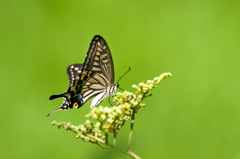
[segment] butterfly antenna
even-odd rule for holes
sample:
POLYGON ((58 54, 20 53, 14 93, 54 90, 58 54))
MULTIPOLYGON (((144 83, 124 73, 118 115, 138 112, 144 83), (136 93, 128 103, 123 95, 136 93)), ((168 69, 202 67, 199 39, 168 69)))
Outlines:
POLYGON ((125 90, 119 87, 119 89, 121 89, 122 91, 126 91, 125 90))
POLYGON ((117 85, 118 83, 121 79, 123 77, 131 70, 130 66, 128 71, 124 73, 125 74, 118 78, 120 79, 117 81, 117 85))

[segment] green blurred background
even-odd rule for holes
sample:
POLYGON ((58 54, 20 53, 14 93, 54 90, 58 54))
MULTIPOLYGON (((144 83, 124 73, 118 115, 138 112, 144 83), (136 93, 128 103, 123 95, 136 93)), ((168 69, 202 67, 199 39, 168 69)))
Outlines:
MULTIPOLYGON (((0 2, 0 17, 1 87, 1 139, 0 158, 59 158, 82 158, 86 159, 105 158, 113 159, 131 158, 124 154, 109 150, 104 150, 97 146, 75 138, 76 134, 49 125, 53 120, 62 121, 69 121, 77 125, 85 122, 85 115, 89 112, 90 100, 81 108, 58 112, 46 118, 47 114, 59 107, 63 103, 62 99, 48 101, 50 95, 63 92, 67 89, 68 83, 66 72, 67 66, 74 63, 83 63, 90 43, 94 35, 98 34, 104 37, 110 46, 113 58, 116 78, 124 73, 129 66, 133 69, 120 82, 121 87, 129 91, 134 91, 130 85, 154 78, 164 72, 170 72, 174 75, 160 83, 157 88, 153 90, 153 96, 145 100, 147 107, 140 110, 136 117, 131 146, 131 150, 142 158, 187 159, 240 159, 240 102, 239 97, 240 63, 240 1, 235 0, 211 0, 195 1, 191 0, 179 1, 175 0, 167 1, 162 0, 158 1, 120 1, 104 0, 100 1, 54 0, 13 0, 0 2)), ((127 124, 118 135, 117 146, 126 148, 130 122, 127 124)), ((107 100, 100 105, 109 106, 107 100)))

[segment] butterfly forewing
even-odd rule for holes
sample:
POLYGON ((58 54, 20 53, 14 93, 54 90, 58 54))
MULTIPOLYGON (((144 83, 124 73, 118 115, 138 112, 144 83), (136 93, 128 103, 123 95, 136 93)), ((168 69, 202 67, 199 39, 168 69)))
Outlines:
POLYGON ((110 50, 106 42, 101 36, 97 35, 95 35, 91 43, 85 59, 85 61, 83 65, 82 72, 87 71, 93 71, 96 73, 101 73, 111 82, 109 83, 114 83, 114 69, 113 62, 110 50))

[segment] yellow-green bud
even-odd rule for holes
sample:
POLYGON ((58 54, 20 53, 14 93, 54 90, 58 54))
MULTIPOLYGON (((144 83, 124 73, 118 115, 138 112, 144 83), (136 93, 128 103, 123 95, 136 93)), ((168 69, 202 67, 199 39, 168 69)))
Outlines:
POLYGON ((99 122, 97 122, 96 125, 96 127, 100 127, 101 123, 99 122))
POLYGON ((54 120, 51 124, 54 125, 58 123, 54 120))
POLYGON ((139 103, 132 100, 129 102, 134 106, 135 106, 139 103))
POLYGON ((98 119, 98 117, 96 113, 95 113, 93 114, 92 115, 93 120, 94 119, 98 119))
POLYGON ((101 117, 102 120, 105 120, 106 119, 106 115, 104 114, 102 114, 101 117))
POLYGON ((86 120, 85 124, 88 125, 91 123, 90 120, 86 120))
POLYGON ((89 141, 90 138, 89 137, 85 137, 85 141, 89 141))
POLYGON ((113 121, 110 117, 107 121, 107 122, 111 124, 113 121))
POLYGON ((143 89, 142 89, 144 93, 147 92, 148 88, 147 87, 143 87, 143 89))
POLYGON ((83 133, 84 131, 85 133, 86 129, 85 127, 81 127, 80 129, 83 133))

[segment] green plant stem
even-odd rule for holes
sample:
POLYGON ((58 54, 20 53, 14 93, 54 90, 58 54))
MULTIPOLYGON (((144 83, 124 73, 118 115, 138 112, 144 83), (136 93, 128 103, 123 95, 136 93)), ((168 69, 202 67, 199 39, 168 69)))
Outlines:
POLYGON ((109 133, 105 133, 105 144, 108 145, 109 145, 108 134, 109 133))
POLYGON ((130 147, 130 144, 132 136, 134 123, 135 115, 137 106, 139 106, 139 105, 145 97, 145 95, 149 92, 146 92, 146 94, 145 92, 139 102, 139 104, 134 107, 132 112, 131 121, 130 129, 128 141, 128 149, 127 147, 128 151, 130 147))
POLYGON ((105 141, 102 140, 97 137, 87 134, 86 136, 88 136, 88 137, 98 141, 99 142, 105 144, 105 141))
POLYGON ((135 159, 142 159, 134 153, 129 149, 125 150, 127 151, 121 151, 124 153, 135 159))
POLYGON ((117 133, 115 129, 114 132, 114 136, 113 143, 113 147, 116 143, 117 136, 118 132, 117 133))
POLYGON ((104 146, 100 143, 99 142, 95 143, 101 147, 101 148, 106 149, 110 149, 111 147, 106 145, 104 146))
POLYGON ((116 147, 112 145, 107 145, 110 146, 112 148, 117 150, 121 152, 126 154, 135 159, 142 159, 134 153, 129 149, 123 150, 116 147))
POLYGON ((130 147, 130 144, 132 136, 133 129, 135 116, 135 111, 136 107, 134 108, 133 108, 131 120, 131 124, 130 129, 128 141, 128 145, 127 149, 131 148, 130 147))

